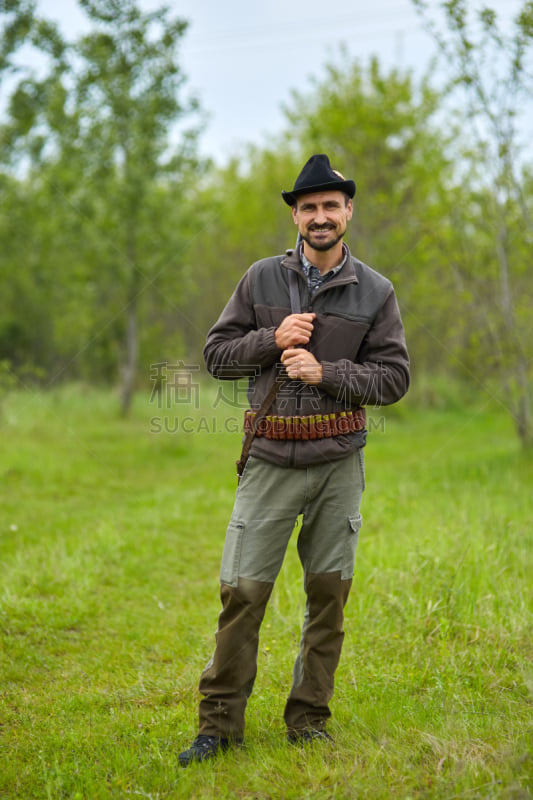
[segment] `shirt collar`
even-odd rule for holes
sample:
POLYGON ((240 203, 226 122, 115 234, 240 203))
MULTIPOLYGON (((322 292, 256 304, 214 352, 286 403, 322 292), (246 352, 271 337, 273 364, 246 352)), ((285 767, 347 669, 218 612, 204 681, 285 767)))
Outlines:
MULTIPOLYGON (((342 268, 346 262, 348 255, 347 247, 342 243, 343 253, 343 257, 341 262, 326 273, 324 275, 320 274, 320 282, 330 278, 337 274, 342 268)), ((313 270, 320 272, 317 267, 308 260, 304 253, 303 243, 301 243, 299 249, 299 255, 305 274, 309 277, 313 270)))

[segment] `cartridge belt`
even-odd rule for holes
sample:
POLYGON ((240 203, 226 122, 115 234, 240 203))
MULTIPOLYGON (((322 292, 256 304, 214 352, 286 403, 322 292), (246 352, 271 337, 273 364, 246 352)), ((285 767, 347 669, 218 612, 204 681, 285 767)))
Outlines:
MULTIPOLYGON (((366 422, 365 408, 359 408, 354 410, 344 411, 322 415, 294 416, 279 416, 269 415, 260 419, 254 435, 274 440, 315 440, 353 433, 364 430, 366 422)), ((256 412, 247 409, 244 419, 244 430, 245 434, 251 431, 256 412)))

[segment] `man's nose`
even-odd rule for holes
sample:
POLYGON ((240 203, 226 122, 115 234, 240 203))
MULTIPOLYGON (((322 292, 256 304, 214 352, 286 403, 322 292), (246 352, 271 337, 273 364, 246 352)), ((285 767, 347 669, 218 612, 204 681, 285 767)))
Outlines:
POLYGON ((324 223, 326 220, 326 215, 323 209, 319 208, 316 212, 315 217, 315 223, 320 224, 324 223))

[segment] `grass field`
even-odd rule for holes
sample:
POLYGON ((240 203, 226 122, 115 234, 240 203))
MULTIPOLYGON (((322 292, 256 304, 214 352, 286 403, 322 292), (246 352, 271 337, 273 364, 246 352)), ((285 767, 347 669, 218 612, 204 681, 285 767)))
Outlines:
POLYGON ((203 408, 160 409, 140 398, 129 420, 118 419, 116 397, 81 387, 67 387, 44 394, 14 393, 4 401, 0 423, 0 631, 0 797, 5 799, 206 798, 272 799, 501 798, 516 800, 533 797, 533 639, 532 632, 533 458, 520 451, 507 417, 495 406, 426 410, 407 404, 376 419, 367 450, 367 483, 354 586, 347 609, 345 644, 336 682, 331 729, 336 743, 296 751, 286 745, 282 719, 303 612, 302 582, 295 547, 291 546, 265 619, 260 647, 258 678, 247 716, 247 750, 180 771, 176 756, 196 734, 198 675, 212 652, 218 607, 218 567, 236 483, 234 469, 240 438, 233 421, 241 412, 214 400, 214 388, 202 391, 203 408))

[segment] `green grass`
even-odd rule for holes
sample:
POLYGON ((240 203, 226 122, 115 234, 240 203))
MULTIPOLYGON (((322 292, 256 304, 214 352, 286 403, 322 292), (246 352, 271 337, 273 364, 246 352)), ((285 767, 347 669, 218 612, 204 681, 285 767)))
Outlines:
POLYGON ((219 403, 213 411, 214 387, 202 393, 205 408, 193 411, 183 403, 170 412, 139 399, 129 420, 118 419, 116 397, 81 387, 68 387, 46 394, 12 393, 2 405, 0 465, 0 798, 199 798, 303 799, 384 798, 501 798, 519 800, 532 796, 533 649, 531 588, 533 537, 533 459, 518 448, 509 420, 495 407, 424 411, 407 403, 376 424, 367 449, 367 487, 354 585, 347 609, 346 638, 332 706, 335 745, 295 751, 285 744, 282 713, 298 642, 303 605, 300 569, 293 541, 267 613, 260 646, 258 679, 247 713, 247 750, 181 771, 176 756, 196 733, 198 675, 212 652, 218 607, 218 567, 236 483, 234 469, 240 438, 231 421, 242 412, 219 403), (153 433, 152 416, 190 417, 185 426, 197 433, 153 433), (210 433, 214 421, 233 432, 210 433))

